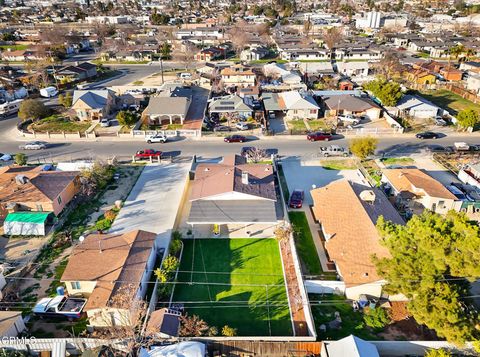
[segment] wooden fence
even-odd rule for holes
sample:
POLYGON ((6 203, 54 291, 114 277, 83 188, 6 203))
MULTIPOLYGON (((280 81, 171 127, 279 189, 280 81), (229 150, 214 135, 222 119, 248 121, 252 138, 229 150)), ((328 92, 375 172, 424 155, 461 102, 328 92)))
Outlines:
POLYGON ((271 357, 300 356, 319 356, 321 351, 322 343, 320 342, 281 342, 259 341, 224 341, 220 342, 211 342, 207 343, 208 356, 236 356, 240 357, 245 356, 267 356, 271 357))

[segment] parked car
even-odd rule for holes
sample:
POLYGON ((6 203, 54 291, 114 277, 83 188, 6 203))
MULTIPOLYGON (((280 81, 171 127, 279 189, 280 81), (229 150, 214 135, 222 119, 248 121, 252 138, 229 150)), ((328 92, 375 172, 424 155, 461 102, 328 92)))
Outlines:
POLYGON ((82 311, 88 299, 78 298, 69 298, 63 295, 59 295, 52 298, 43 298, 39 300, 33 309, 33 313, 38 316, 45 317, 59 317, 71 320, 80 318, 82 315, 82 311))
POLYGON ((158 133, 159 134, 151 135, 146 137, 146 141, 148 144, 155 143, 166 143, 168 140, 166 136, 158 133))
POLYGON ((161 157, 163 152, 151 149, 144 149, 146 150, 141 150, 136 152, 135 154, 135 158, 138 159, 147 159, 151 157, 154 158, 161 157))
POLYGON ((295 189, 292 193, 289 200, 289 207, 292 208, 301 208, 303 205, 304 196, 304 192, 303 190, 295 189))
POLYGON ((245 122, 237 122, 235 125, 236 129, 243 131, 244 130, 248 130, 249 128, 249 124, 245 122))
POLYGON ((346 115, 338 115, 337 117, 338 121, 342 122, 343 123, 347 123, 352 125, 356 125, 360 123, 360 119, 359 118, 354 116, 355 115, 348 114, 346 115))
POLYGON ((104 118, 100 120, 100 126, 103 127, 109 127, 110 125, 110 120, 105 118, 104 118))
POLYGON ((454 150, 459 151, 469 151, 471 149, 470 145, 464 142, 455 142, 454 145, 454 150))
POLYGON ((59 93, 56 87, 50 86, 51 87, 41 88, 39 92, 40 96, 47 98, 54 97, 59 93))
POLYGON ((24 150, 37 150, 46 149, 48 144, 46 142, 38 141, 33 141, 19 146, 19 149, 24 150))
POLYGON ((421 139, 435 139, 439 138, 439 134, 432 132, 430 132, 426 131, 428 132, 423 132, 416 134, 416 138, 421 139))
POLYGON ((4 162, 12 160, 12 155, 8 154, 6 154, 0 153, 0 161, 4 161, 4 162))
POLYGON ((324 147, 320 147, 320 155, 325 156, 323 157, 338 156, 348 157, 350 153, 349 153, 348 149, 341 147, 337 145, 329 145, 331 146, 324 147))
POLYGON ((447 124, 447 122, 440 116, 438 116, 434 118, 435 125, 440 126, 446 126, 447 124))
POLYGON ((232 135, 224 138, 224 142, 231 143, 233 142, 237 142, 242 143, 247 141, 247 139, 245 136, 239 135, 232 135))
POLYGON ((215 126, 213 130, 215 132, 224 132, 231 131, 231 128, 229 126, 217 125, 219 126, 215 126))
POLYGON ((321 132, 315 132, 307 134, 307 140, 312 141, 310 142, 319 141, 327 141, 332 140, 333 137, 332 134, 321 132))

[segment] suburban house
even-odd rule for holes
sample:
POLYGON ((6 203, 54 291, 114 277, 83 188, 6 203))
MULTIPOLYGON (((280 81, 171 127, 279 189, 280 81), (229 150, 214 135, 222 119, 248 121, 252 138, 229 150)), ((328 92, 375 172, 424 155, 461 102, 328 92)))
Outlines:
POLYGON ((370 66, 369 62, 363 61, 361 62, 338 62, 337 64, 338 72, 342 74, 350 77, 353 76, 359 76, 357 77, 365 76, 369 76, 370 66))
POLYGON ((199 163, 195 169, 194 178, 191 184, 191 191, 189 199, 189 212, 186 222, 192 229, 194 236, 201 237, 208 237, 213 235, 245 237, 274 237, 274 231, 280 219, 275 186, 273 168, 271 164, 262 164, 248 163, 243 156, 235 155, 224 156, 220 163, 199 163))
POLYGON ((247 86, 255 86, 256 77, 255 73, 250 69, 239 65, 231 67, 222 69, 220 73, 221 75, 221 79, 225 86, 229 87, 236 86, 244 87, 247 86))
POLYGON ((434 118, 438 115, 443 115, 444 110, 432 103, 422 97, 414 95, 404 95, 397 103, 396 107, 398 110, 398 115, 403 117, 407 116, 416 119, 423 119, 434 118))
POLYGON ((62 212, 65 207, 74 197, 78 193, 80 188, 79 177, 79 172, 75 171, 43 171, 41 166, 33 167, 5 167, 0 168, 0 218, 5 218, 8 213, 22 211, 53 212, 57 216, 62 212))
POLYGON ((228 114, 235 115, 246 118, 252 116, 253 108, 245 102, 245 99, 236 94, 226 96, 218 97, 211 98, 209 105, 209 112, 212 113, 228 114))
POLYGON ((196 53, 194 57, 196 61, 204 61, 208 62, 214 60, 220 59, 225 57, 225 49, 217 47, 211 47, 203 49, 196 53))
POLYGON ((192 101, 192 90, 189 88, 175 86, 167 89, 159 93, 159 95, 151 97, 148 105, 142 115, 144 122, 150 125, 179 124, 183 124, 186 117, 192 101))
POLYGON ((348 94, 336 94, 331 96, 327 95, 322 97, 323 109, 326 117, 336 116, 342 114, 365 115, 371 120, 376 120, 380 119, 382 111, 381 107, 375 103, 369 98, 348 94))
POLYGON ((374 254, 380 258, 389 256, 388 249, 380 244, 380 237, 376 227, 377 221, 381 215, 387 220, 400 224, 404 223, 402 218, 383 193, 379 189, 346 180, 338 180, 324 187, 315 189, 311 191, 313 202, 313 213, 315 218, 320 224, 322 233, 325 239, 325 247, 329 257, 336 265, 337 271, 345 285, 345 294, 348 299, 357 300, 361 294, 369 296, 378 297, 382 296, 383 279, 378 275, 376 268, 371 259, 374 254))
POLYGON ((425 209, 441 214, 445 214, 450 210, 460 211, 462 202, 441 183, 420 169, 412 168, 404 168, 402 169, 389 169, 383 170, 382 181, 387 192, 391 195, 395 197, 395 202, 399 209, 404 211, 408 214, 419 214, 425 209))
POLYGON ((97 76, 97 70, 96 65, 88 62, 85 62, 80 64, 64 67, 54 73, 54 78, 61 83, 65 83, 81 81, 97 76))
POLYGON ((77 117, 81 120, 99 120, 111 114, 116 104, 116 98, 114 92, 108 89, 102 90, 75 90, 73 94, 72 108, 76 113, 77 117))
POLYGON ((146 294, 151 273, 157 258, 156 240, 156 234, 140 230, 136 230, 121 234, 90 234, 79 244, 73 250, 61 279, 64 284, 69 295, 82 295, 88 299, 85 309, 91 325, 95 327, 126 326, 131 324, 130 306, 135 299, 142 299, 146 294))
POLYGON ((461 62, 459 69, 465 71, 473 72, 479 74, 480 74, 480 62, 471 61, 461 62))
POLYGON ((436 77, 427 70, 425 70, 421 68, 406 73, 406 78, 411 82, 418 85, 425 85, 432 84, 436 83, 436 77))
POLYGON ((351 335, 336 341, 324 341, 320 355, 320 357, 381 357, 375 345, 371 343, 361 339, 353 335, 351 335))
POLYGON ((26 328, 25 324, 23 320, 21 311, 0 311, 0 335, 2 338, 11 337, 16 337, 23 332, 26 328))
POLYGON ((290 119, 317 119, 320 108, 313 97, 306 93, 301 93, 297 91, 287 91, 289 92, 273 93, 264 93, 262 96, 264 102, 265 110, 268 112, 282 112, 285 114, 285 118, 290 119))
POLYGON ((467 85, 467 89, 474 92, 475 93, 479 96, 480 96, 480 74, 475 74, 477 73, 470 72, 466 81, 467 85))
POLYGON ((243 50, 240 55, 240 59, 243 61, 254 61, 259 60, 267 56, 270 52, 268 48, 258 46, 260 47, 256 47, 248 48, 243 50))

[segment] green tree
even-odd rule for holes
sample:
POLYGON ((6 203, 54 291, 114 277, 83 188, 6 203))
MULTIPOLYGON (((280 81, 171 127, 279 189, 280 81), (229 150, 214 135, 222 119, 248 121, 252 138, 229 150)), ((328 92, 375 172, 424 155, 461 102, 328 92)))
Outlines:
POLYGON ((466 110, 460 111, 457 116, 458 124, 462 127, 464 128, 473 127, 480 121, 479 113, 476 111, 472 109, 468 109, 466 110))
POLYGON ((20 166, 22 166, 26 165, 27 161, 27 156, 23 153, 17 153, 14 158, 15 163, 20 166))
POLYGON ((119 124, 126 126, 131 126, 135 124, 138 120, 138 118, 136 114, 130 111, 119 111, 117 114, 116 119, 118 120, 119 124))
POLYGON ((450 357, 452 356, 451 352, 447 351, 443 349, 431 349, 426 352, 425 357, 450 357))
POLYGON ((64 97, 62 105, 66 108, 70 108, 72 106, 73 98, 71 93, 69 92, 68 91, 64 97))
POLYGON ((374 329, 379 330, 383 328, 388 325, 391 321, 391 319, 389 315, 385 309, 379 307, 377 308, 372 308, 374 309, 369 308, 365 313, 363 317, 365 324, 370 327, 374 329))
POLYGON ((231 327, 227 325, 225 325, 222 329, 222 335, 228 337, 232 337, 237 335, 237 329, 231 327))
POLYGON ((400 85, 398 83, 391 81, 387 81, 381 78, 378 78, 374 80, 365 84, 364 87, 367 90, 372 92, 374 96, 380 100, 384 106, 395 106, 403 94, 402 93, 400 85))
POLYGON ((166 60, 171 58, 171 45, 167 42, 163 42, 163 43, 160 48, 160 50, 161 58, 166 60))
POLYGON ((378 143, 378 141, 376 138, 368 137, 364 137, 362 138, 356 138, 351 140, 349 146, 351 153, 362 160, 366 159, 369 156, 374 154, 378 143))
POLYGON ((408 308, 417 322, 422 323, 435 330, 438 335, 454 343, 463 343, 464 341, 477 339, 479 333, 475 328, 479 316, 460 297, 468 295, 467 282, 463 277, 474 279, 480 276, 480 228, 463 214, 452 211, 443 216, 427 211, 420 215, 416 215, 404 225, 398 225, 386 221, 380 216, 377 225, 383 243, 389 250, 391 257, 387 258, 372 257, 379 273, 388 283, 385 288, 388 293, 401 293, 410 299, 408 308))
POLYGON ((33 120, 37 120, 46 117, 51 111, 40 101, 35 99, 25 99, 20 105, 18 115, 22 120, 32 119, 33 120))

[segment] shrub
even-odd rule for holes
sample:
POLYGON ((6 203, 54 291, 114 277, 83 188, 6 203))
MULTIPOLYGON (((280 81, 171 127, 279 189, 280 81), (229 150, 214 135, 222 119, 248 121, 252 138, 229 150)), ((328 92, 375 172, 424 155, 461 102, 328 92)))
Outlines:
POLYGON ((472 109, 468 109, 470 110, 464 110, 459 112, 457 116, 458 123, 462 128, 474 127, 479 121, 480 120, 478 112, 472 109))
POLYGON ((110 221, 113 221, 115 218, 117 214, 113 210, 109 210, 105 212, 104 217, 106 219, 110 221))
POLYGON ((370 307, 365 313, 363 317, 366 325, 374 329, 382 329, 391 322, 391 320, 389 315, 384 308, 375 308, 371 309, 370 307))
POLYGON ((98 231, 104 231, 108 230, 111 226, 112 222, 106 219, 101 219, 96 222, 95 227, 98 231))
POLYGON ((164 270, 168 273, 170 273, 175 272, 178 267, 179 263, 179 260, 174 256, 170 255, 166 257, 162 265, 164 270))
POLYGON ((222 335, 228 337, 232 337, 237 335, 237 329, 230 327, 227 325, 225 325, 222 329, 222 335))
POLYGON ((49 116, 50 111, 44 104, 44 103, 38 100, 34 99, 25 99, 20 105, 18 115, 22 120, 33 119, 31 120, 36 120, 49 116))
POLYGON ((362 160, 366 159, 369 155, 373 155, 376 149, 378 141, 376 138, 368 137, 360 138, 351 140, 350 143, 349 148, 352 154, 356 156, 362 160))
POLYGON ((22 166, 26 165, 27 161, 27 156, 23 153, 17 153, 14 158, 15 163, 20 166, 22 166))
POLYGON ((119 111, 116 117, 117 121, 118 119, 119 124, 126 126, 131 126, 135 124, 138 120, 138 116, 134 113, 129 111, 119 111))
POLYGON ((170 254, 175 255, 177 255, 178 252, 180 252, 182 243, 181 240, 181 236, 180 232, 176 231, 173 234, 173 236, 170 245, 170 254))

